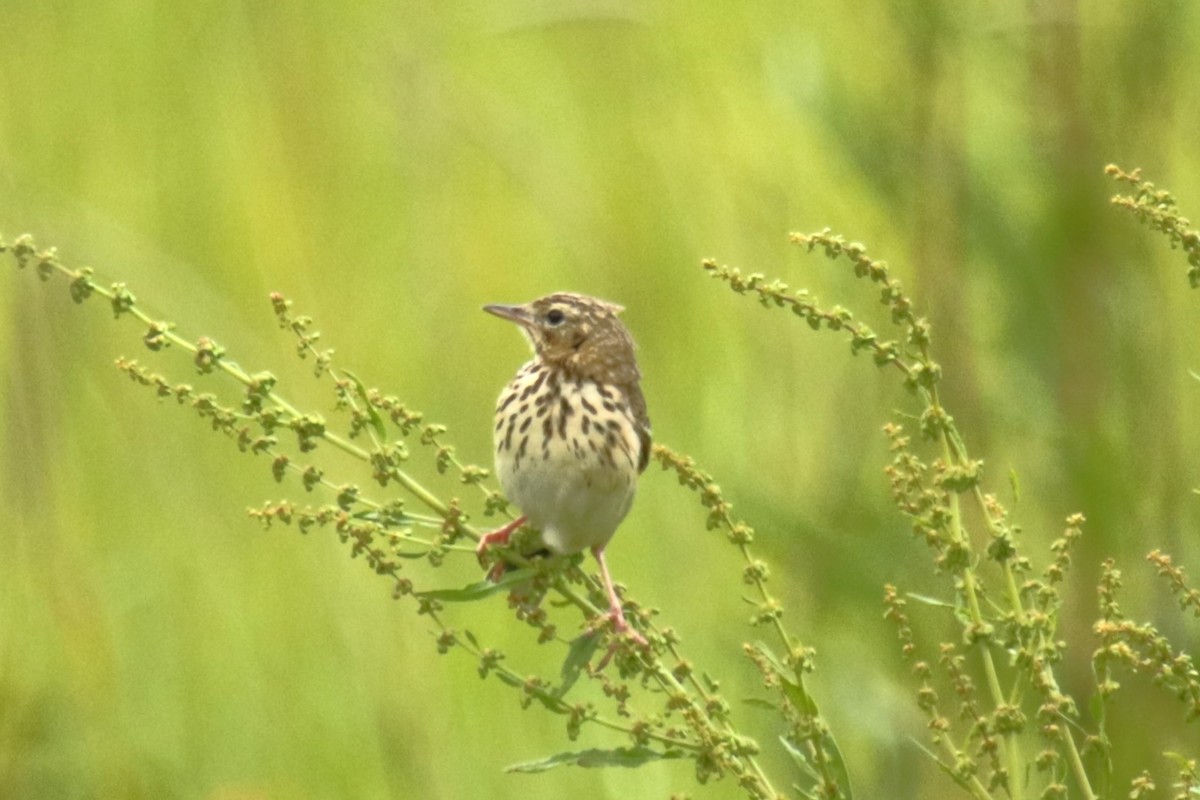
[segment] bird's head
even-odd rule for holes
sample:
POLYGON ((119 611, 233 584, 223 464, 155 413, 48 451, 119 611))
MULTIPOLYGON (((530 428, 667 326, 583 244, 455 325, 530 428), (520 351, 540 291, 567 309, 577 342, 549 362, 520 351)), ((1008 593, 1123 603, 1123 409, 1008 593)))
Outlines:
POLYGON ((617 314, 623 310, 621 306, 581 294, 560 292, 520 305, 486 305, 483 310, 518 324, 529 340, 537 357, 549 366, 556 366, 589 379, 620 384, 637 382, 639 376, 635 360, 633 340, 617 314))

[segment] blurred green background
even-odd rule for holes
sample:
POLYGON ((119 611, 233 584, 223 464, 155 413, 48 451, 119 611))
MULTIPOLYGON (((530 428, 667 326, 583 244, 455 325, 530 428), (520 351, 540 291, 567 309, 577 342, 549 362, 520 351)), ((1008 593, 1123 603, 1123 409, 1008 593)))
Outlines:
MULTIPOLYGON (((768 313, 703 277, 703 256, 782 278, 887 329, 873 291, 838 267, 787 244, 787 232, 832 227, 886 258, 933 322, 948 406, 1023 528, 1027 553, 1040 557, 1070 511, 1090 517, 1067 604, 1065 685, 1087 706, 1097 563, 1109 555, 1123 562, 1130 615, 1156 618, 1180 645, 1197 638, 1141 557, 1156 545, 1200 571, 1197 537, 1200 433, 1196 302, 1178 253, 1110 205, 1105 163, 1139 166, 1200 217, 1200 7, 1188 1, 678 3, 499 1, 484 3, 6 3, 0 6, 0 231, 58 246, 64 261, 128 283, 151 313, 222 342, 246 368, 274 370, 300 406, 330 413, 328 389, 309 380, 271 317, 265 294, 281 290, 313 317, 341 364, 445 424, 464 459, 489 464, 492 400, 527 352, 518 335, 478 308, 570 288, 621 302, 637 337, 656 439, 695 456, 757 530, 791 623, 819 653, 813 688, 843 745, 861 797, 951 797, 954 788, 915 747, 926 737, 892 627, 881 619, 882 584, 947 596, 888 500, 882 425, 893 411, 915 409, 896 379, 785 313, 768 313)), ((192 417, 136 388, 110 364, 122 352, 193 380, 179 353, 156 359, 100 303, 74 308, 61 281, 45 287, 4 260, 0 288, 0 796, 17 798, 640 797, 738 798, 732 782, 693 787, 688 765, 506 776, 501 768, 568 748, 560 719, 518 708, 516 693, 480 679, 466 656, 437 656, 429 627, 327 534, 261 530, 244 509, 281 495, 264 461, 243 457, 192 417)), ((704 527, 696 500, 654 467, 609 554, 616 576, 683 634, 685 651, 738 699, 761 691, 739 644, 750 637, 736 552, 704 527)), ((1135 679, 1116 717, 1118 780, 1165 767, 1164 750, 1198 751, 1180 708, 1135 679)), ((451 618, 508 651, 518 671, 556 675, 560 653, 538 649, 497 599, 451 618)), ((788 776, 767 714, 739 706, 738 719, 768 746, 767 767, 788 776)), ((916 608, 927 646, 957 635, 942 613, 916 608)), ((588 729, 574 748, 622 744, 588 729)), ((417 463, 441 494, 462 491, 417 463)), ((457 567, 438 579, 463 582, 476 577, 457 567)))

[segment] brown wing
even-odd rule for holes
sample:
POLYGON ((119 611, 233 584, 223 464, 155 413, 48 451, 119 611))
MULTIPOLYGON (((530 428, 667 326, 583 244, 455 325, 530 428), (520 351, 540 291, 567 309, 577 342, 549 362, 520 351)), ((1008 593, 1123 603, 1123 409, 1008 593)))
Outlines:
POLYGON ((649 463, 652 443, 650 422, 647 411, 645 399, 638 383, 633 383, 626 387, 627 399, 631 413, 634 419, 640 446, 638 457, 638 473, 644 472, 649 463))
POLYGON ((638 468, 639 473, 644 472, 648 465, 650 459, 652 442, 650 429, 639 424, 637 428, 641 448, 639 457, 638 468))

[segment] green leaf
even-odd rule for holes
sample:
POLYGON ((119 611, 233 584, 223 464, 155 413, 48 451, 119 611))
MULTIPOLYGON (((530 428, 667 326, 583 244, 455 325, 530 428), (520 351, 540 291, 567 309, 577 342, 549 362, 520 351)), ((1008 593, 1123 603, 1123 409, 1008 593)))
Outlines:
POLYGON ((939 769, 953 780, 958 785, 969 793, 972 793, 972 788, 969 781, 941 759, 931 750, 922 743, 913 737, 909 737, 911 742, 919 749, 927 755, 937 765, 939 769))
POLYGON ((444 589, 413 592, 416 596, 438 600, 444 602, 473 602, 502 591, 514 584, 523 582, 536 574, 537 570, 530 568, 506 572, 501 579, 493 583, 485 579, 459 589, 444 589))
POLYGON ((957 608, 957 604, 955 603, 911 592, 905 592, 905 597, 920 603, 936 607, 948 608, 953 609, 957 608))
POLYGON ((1018 475, 1015 469, 1010 469, 1009 474, 1009 480, 1012 491, 1014 505, 1020 501, 1020 485, 1018 475))
POLYGON ((598 646, 601 638, 594 632, 590 631, 579 636, 572 642, 561 669, 561 684, 554 693, 555 698, 562 698, 577 681, 583 669, 587 665, 598 646))
POLYGON ((371 509, 357 512, 351 515, 355 519, 375 523, 389 529, 395 529, 402 525, 411 526, 416 523, 411 517, 402 512, 390 511, 386 513, 381 513, 377 510, 371 509))
POLYGON ((752 645, 776 674, 789 701, 802 713, 815 717, 820 715, 815 703, 804 688, 802 678, 784 664, 772 650, 764 643, 756 640, 752 645))
POLYGON ((746 705, 757 708, 770 711, 777 712, 779 709, 778 705, 767 700, 751 697, 753 698, 744 698, 743 701, 746 705))
POLYGON ((1089 700, 1089 709, 1093 718, 1097 720, 1104 720, 1106 711, 1105 704, 1105 699, 1098 693, 1093 693, 1089 700))
POLYGON ((761 641, 754 641, 752 646, 764 659, 772 668, 778 676, 783 677, 790 676, 791 670, 785 666, 767 644, 761 641))
POLYGON ((363 383, 356 375, 348 370, 343 369, 340 371, 354 383, 356 392, 363 403, 370 420, 373 429, 380 442, 387 439, 387 429, 382 417, 370 401, 363 383))
POLYGON ((524 685, 522 681, 515 676, 501 670, 492 670, 489 674, 496 678, 507 685, 513 687, 521 687, 524 685))
POLYGON ((802 790, 807 791, 820 781, 820 777, 812 765, 809 758, 792 742, 786 736, 780 735, 779 740, 804 774, 811 779, 812 783, 809 787, 806 787, 802 790))
POLYGON ((822 734, 822 741, 829 759, 829 765, 837 784, 843 791, 846 800, 853 800, 853 791, 848 770, 839 747, 831 732, 827 730, 822 734))
POLYGON ((427 549, 419 552, 410 552, 397 550, 393 550, 391 554, 403 559, 422 559, 428 557, 430 551, 427 549))
POLYGON ((633 748, 619 748, 611 750, 593 749, 583 751, 559 753, 541 760, 512 765, 505 768, 505 772, 516 773, 537 773, 561 766, 575 766, 591 768, 600 767, 622 767, 631 768, 659 760, 684 758, 686 754, 681 751, 673 751, 659 752, 643 746, 633 748))

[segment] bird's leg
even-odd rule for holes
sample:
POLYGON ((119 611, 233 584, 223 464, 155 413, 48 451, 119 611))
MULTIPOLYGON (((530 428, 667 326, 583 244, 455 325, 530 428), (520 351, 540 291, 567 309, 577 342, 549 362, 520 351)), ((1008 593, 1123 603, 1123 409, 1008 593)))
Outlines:
POLYGON ((609 599, 609 616, 613 623, 614 632, 618 634, 628 634, 640 645, 645 646, 649 643, 640 633, 631 627, 625 618, 620 600, 616 593, 604 556, 604 547, 592 547, 592 553, 599 564, 601 576, 609 599))
POLYGON ((501 527, 482 536, 477 544, 476 549, 477 556, 482 557, 490 547, 496 544, 506 545, 514 532, 527 522, 527 516, 520 516, 501 527))
MULTIPOLYGON (((501 546, 507 545, 513 533, 528 521, 526 516, 520 516, 501 527, 482 536, 476 546, 476 553, 482 565, 484 556, 490 547, 497 544, 501 546)), ((503 575, 507 565, 502 559, 494 565, 488 574, 488 579, 494 582, 503 575)))

